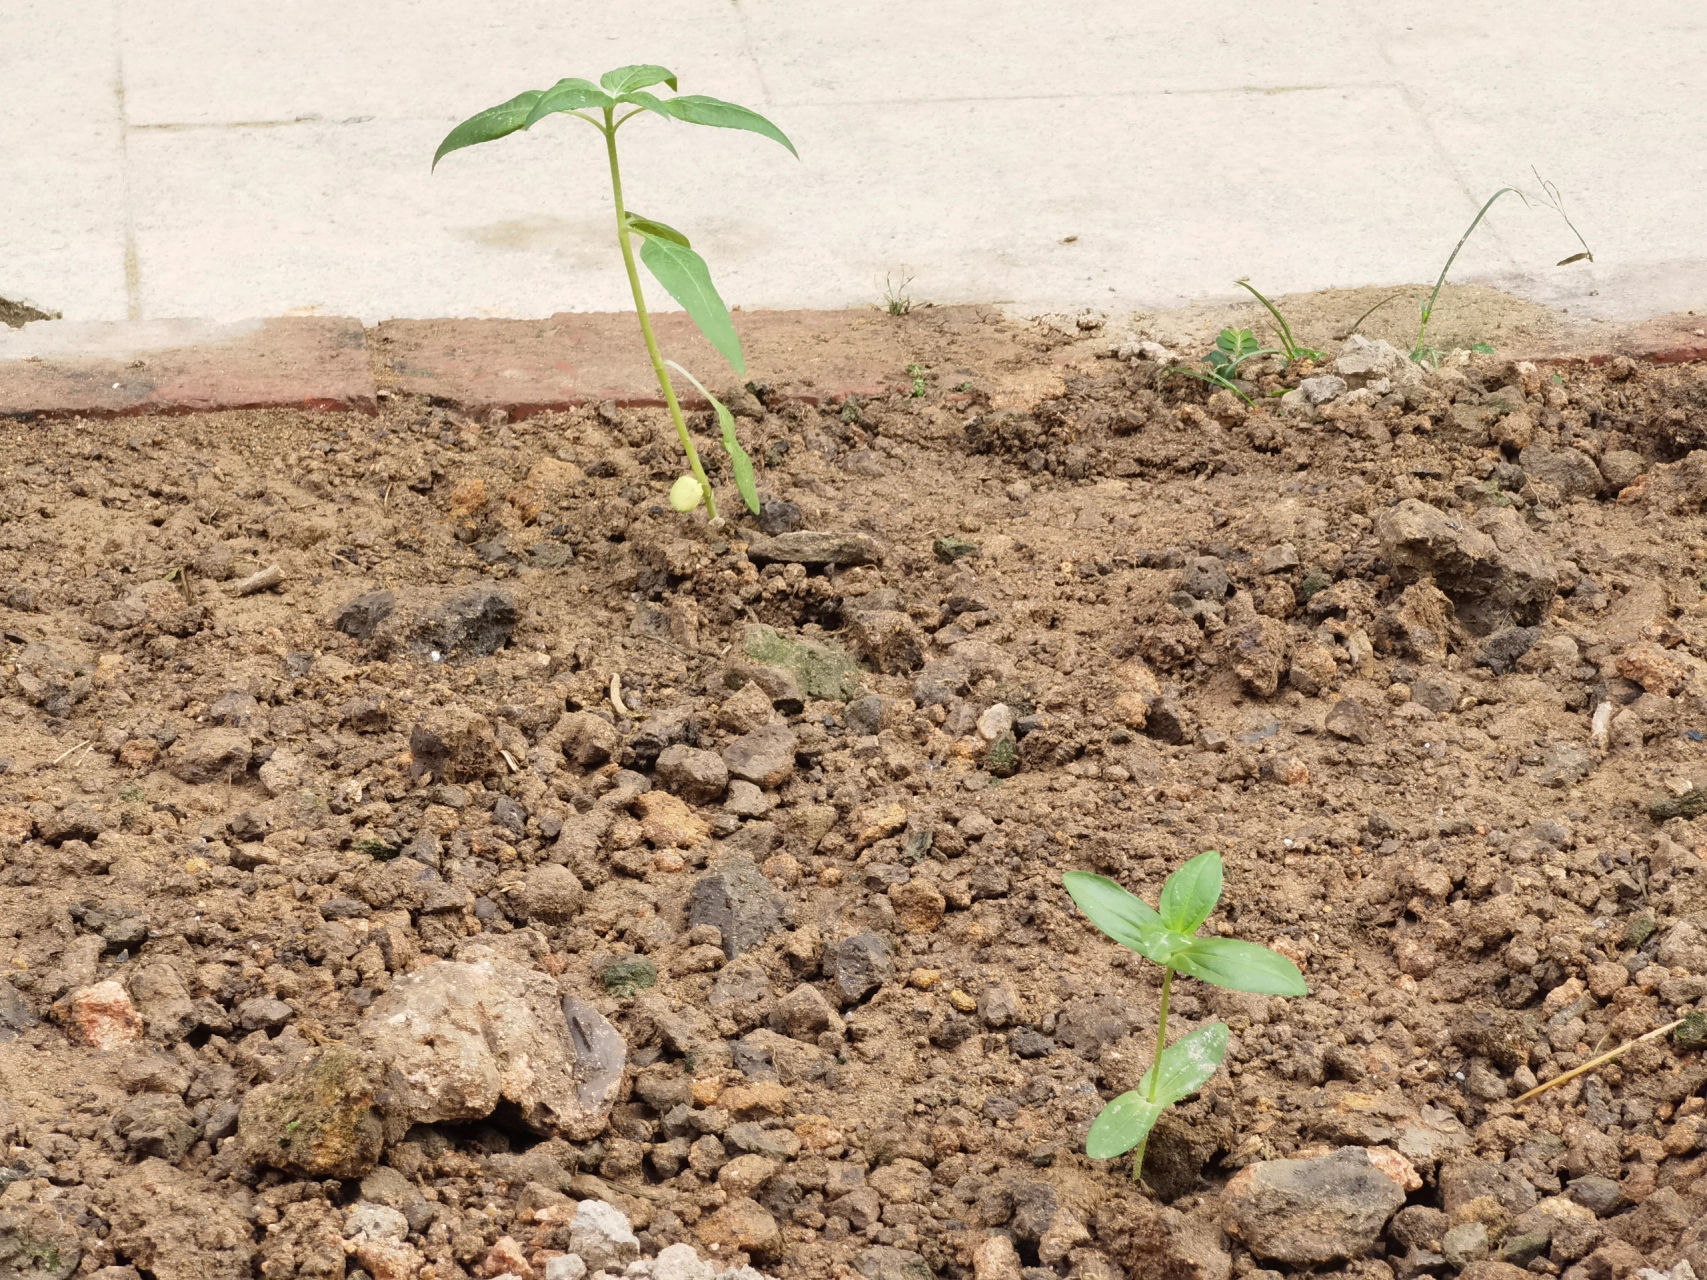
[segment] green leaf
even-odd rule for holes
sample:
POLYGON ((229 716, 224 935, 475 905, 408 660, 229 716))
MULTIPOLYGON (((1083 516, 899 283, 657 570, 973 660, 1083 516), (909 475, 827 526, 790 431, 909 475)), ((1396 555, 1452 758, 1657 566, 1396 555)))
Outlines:
POLYGON ((674 92, 677 88, 677 79, 674 73, 661 66, 642 64, 621 67, 607 72, 600 77, 600 85, 612 94, 620 95, 663 82, 674 92))
POLYGON ((1117 942, 1158 963, 1166 964, 1181 940, 1171 934, 1158 914, 1142 901, 1108 878, 1088 872, 1068 872, 1063 875, 1063 884, 1075 902, 1098 929, 1117 942))
POLYGON ((1121 1095, 1104 1107, 1087 1136, 1086 1154, 1102 1160, 1120 1155, 1142 1142, 1166 1108, 1198 1091, 1216 1072, 1225 1055, 1229 1027, 1219 1022, 1205 1025, 1164 1050, 1159 1063, 1153 1065, 1136 1090, 1121 1095), (1152 1082, 1156 1085, 1154 1100, 1150 1099, 1152 1082))
POLYGON ((736 435, 734 418, 726 406, 707 390, 692 373, 674 361, 665 361, 669 366, 684 376, 694 385, 713 407, 719 421, 723 444, 730 457, 737 488, 745 504, 752 513, 757 515, 760 509, 753 466, 736 435))
POLYGON ((1093 1159, 1109 1159, 1117 1157, 1132 1149, 1145 1139, 1165 1109, 1165 1105, 1150 1103, 1143 1092, 1133 1090, 1122 1094, 1106 1105, 1093 1124, 1086 1138, 1086 1154, 1093 1159))
POLYGON ((456 126, 440 144, 433 157, 433 168, 448 153, 470 146, 498 139, 525 127, 528 123, 531 110, 544 95, 544 91, 529 90, 506 102, 483 111, 456 126))
POLYGON ((670 119, 676 118, 667 108, 667 103, 648 91, 638 90, 620 95, 616 101, 620 104, 635 105, 670 119))
POLYGON ((1188 947, 1173 953, 1170 963, 1180 972, 1221 987, 1258 994, 1296 996, 1308 994, 1305 981, 1295 965, 1285 957, 1257 944, 1230 938, 1194 938, 1188 947))
POLYGON ((681 95, 665 101, 662 106, 669 114, 689 123, 750 131, 772 139, 784 146, 798 158, 798 151, 782 131, 758 113, 742 106, 702 95, 681 95))
POLYGON ((1168 929, 1188 935, 1195 933, 1213 910, 1221 894, 1223 879, 1221 857, 1217 851, 1211 850, 1194 857, 1169 876, 1163 887, 1159 901, 1159 915, 1168 929))
POLYGON ((739 341, 726 306, 712 283, 707 265, 697 253, 674 240, 647 235, 641 248, 640 259, 676 301, 681 304, 705 336, 725 357, 739 374, 746 371, 739 341))
MULTIPOLYGON (((1207 1023, 1166 1048, 1161 1057, 1159 1075, 1155 1093, 1157 1104, 1171 1105, 1198 1091, 1214 1074, 1224 1059, 1230 1031, 1225 1023, 1207 1023)), ((1148 1097, 1153 1077, 1159 1073, 1154 1065, 1139 1084, 1148 1097)))
POLYGON ((615 106, 614 99, 589 81, 582 78, 565 78, 543 93, 530 112, 525 122, 525 127, 530 127, 549 114, 574 111, 590 107, 602 109, 615 106))
POLYGON ((629 229, 643 236, 669 240, 685 248, 691 247, 688 239, 684 234, 665 224, 629 212, 627 219, 629 229))

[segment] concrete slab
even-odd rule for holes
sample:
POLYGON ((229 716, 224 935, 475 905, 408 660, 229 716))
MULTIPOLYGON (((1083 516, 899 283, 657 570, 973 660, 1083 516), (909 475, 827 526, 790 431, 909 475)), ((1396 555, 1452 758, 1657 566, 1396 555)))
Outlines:
POLYGON ((1020 310, 1155 308, 1231 296, 1230 279, 1247 274, 1275 292, 1430 279, 1482 199, 1536 167, 1560 185, 1597 261, 1554 268, 1576 243, 1553 214, 1507 201, 1464 252, 1456 278, 1496 282, 1525 296, 1616 320, 1707 307, 1707 262, 1695 215, 1707 194, 1707 153, 1678 144, 1707 126, 1693 71, 1707 52, 1707 13, 1689 0, 1655 0, 1638 24, 1609 24, 1592 0, 1515 0, 1442 23, 1344 0, 1243 12, 1236 30, 1188 17, 1163 0, 942 0, 926 7, 904 0, 662 0, 642 33, 625 6, 607 3, 471 12, 449 0, 303 0, 287 6, 248 0, 14 0, 0 15, 0 290, 83 320, 197 315, 220 319, 298 311, 363 317, 530 316, 621 308, 627 291, 614 257, 596 136, 566 120, 453 158, 430 176, 430 151, 454 121, 526 87, 628 61, 661 59, 682 73, 685 90, 720 93, 767 111, 801 144, 801 162, 757 138, 645 120, 623 134, 633 202, 695 235, 729 300, 757 309, 867 305, 908 273, 919 300, 1001 302, 1020 310))

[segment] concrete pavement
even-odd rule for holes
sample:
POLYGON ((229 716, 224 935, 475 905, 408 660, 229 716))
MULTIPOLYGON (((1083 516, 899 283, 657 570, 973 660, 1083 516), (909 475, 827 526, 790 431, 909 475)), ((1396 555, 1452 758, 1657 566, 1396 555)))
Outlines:
POLYGON ((1589 0, 1505 0, 1439 14, 1339 0, 1249 7, 1224 24, 1214 10, 1150 0, 674 0, 509 4, 436 0, 11 0, 0 8, 0 294, 81 319, 346 315, 361 317, 520 316, 621 308, 626 301, 595 134, 564 119, 428 167, 434 146, 455 121, 526 88, 636 60, 671 64, 686 91, 724 96, 764 111, 796 140, 802 160, 757 137, 646 119, 623 131, 629 203, 694 235, 729 302, 751 308, 840 307, 875 302, 887 277, 911 275, 917 300, 1003 302, 1021 310, 1154 308, 1231 295, 1240 274, 1272 292, 1430 279, 1482 199, 1535 167, 1558 184, 1597 261, 1554 268, 1577 244, 1555 215, 1505 200, 1461 257, 1455 278, 1497 284, 1534 300, 1615 319, 1706 307, 1707 134, 1707 12, 1694 0, 1655 0, 1630 21, 1589 0))

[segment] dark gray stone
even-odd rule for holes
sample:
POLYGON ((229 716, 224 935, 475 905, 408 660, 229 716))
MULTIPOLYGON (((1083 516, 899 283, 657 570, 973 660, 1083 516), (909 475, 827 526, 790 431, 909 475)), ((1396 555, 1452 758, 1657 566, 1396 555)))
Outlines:
POLYGON ((39 1020, 17 989, 6 979, 0 977, 0 1039, 8 1038, 5 1034, 29 1029, 39 1025, 39 1020))
POLYGON ((895 976, 895 966, 888 944, 877 934, 867 931, 839 940, 825 958, 825 967, 834 982, 837 995, 843 1005, 856 1003, 895 976))
POLYGON ((1614 1180, 1595 1173, 1571 1180, 1567 1185, 1567 1193, 1571 1199, 1589 1209, 1601 1218, 1609 1217, 1628 1205, 1629 1201, 1620 1184, 1614 1180))
POLYGON ((494 805, 492 817, 494 825, 501 827, 515 835, 525 835, 528 812, 520 803, 507 796, 500 796, 494 805))
POLYGON ((1046 1057, 1057 1048, 1053 1039, 1029 1027, 1023 1027, 1010 1034, 1007 1045, 1015 1055, 1023 1059, 1034 1059, 1046 1057))
POLYGON ((1482 641, 1477 650, 1476 664, 1488 667, 1500 676, 1513 670, 1518 659, 1531 649, 1539 636, 1539 629, 1530 627, 1507 627, 1497 631, 1482 641))
POLYGON ((378 625, 392 614, 396 606, 397 595, 388 589, 360 595, 339 608, 334 621, 335 629, 361 641, 370 638, 378 625))
POLYGON ((758 539, 748 547, 747 556, 754 563, 798 563, 808 565, 829 565, 852 566, 881 563, 884 557, 883 547, 867 535, 851 532, 824 532, 801 530, 758 539))
POLYGON ((1182 581, 1182 589, 1195 599, 1202 601, 1221 601, 1225 599, 1232 585, 1224 564, 1219 558, 1211 556, 1193 557, 1188 563, 1182 581))
POLYGON ((771 537, 795 532, 800 528, 802 521, 802 510, 796 503, 778 499, 769 499, 761 503, 758 519, 762 532, 771 537))
POLYGON ((751 859, 742 854, 725 859, 717 868, 698 879, 690 892, 687 910, 688 926, 711 925, 721 930, 723 951, 731 959, 754 948, 782 927, 782 905, 775 890, 751 859))

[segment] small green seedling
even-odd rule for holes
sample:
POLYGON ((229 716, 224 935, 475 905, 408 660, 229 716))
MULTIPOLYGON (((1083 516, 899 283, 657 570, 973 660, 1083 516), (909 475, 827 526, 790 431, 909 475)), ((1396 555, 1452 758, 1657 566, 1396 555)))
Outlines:
POLYGON ((1276 323, 1281 343, 1281 350, 1289 364, 1304 358, 1318 363, 1324 359, 1324 352, 1297 344, 1287 321, 1276 306, 1245 279, 1241 278, 1234 282, 1252 294, 1272 316, 1276 323))
POLYGON ((1518 188, 1502 187, 1491 196, 1478 212, 1452 251, 1443 267, 1428 301, 1422 306, 1419 327, 1410 355, 1412 361, 1433 366, 1439 364, 1440 352, 1423 344, 1426 330, 1440 292, 1453 263, 1472 233, 1497 201, 1505 194, 1514 194, 1527 205, 1528 199, 1518 188))
POLYGON ((927 393, 927 367, 918 363, 910 363, 905 369, 911 380, 911 389, 910 394, 912 398, 923 398, 927 393))
POLYGON ((905 273, 899 285, 894 284, 891 276, 886 275, 884 293, 884 309, 891 317, 899 317, 909 314, 914 304, 908 288, 916 277, 905 273))
MULTIPOLYGON (((615 210, 617 237, 646 348, 692 474, 678 478, 669 495, 673 508, 690 512, 703 500, 710 518, 717 518, 715 500, 666 368, 667 363, 699 385, 685 370, 662 357, 654 334, 637 271, 632 236, 640 239, 639 259, 686 312, 709 341, 739 374, 745 372, 744 356, 728 310, 712 282, 708 267, 683 233, 626 209, 617 151, 617 131, 643 112, 692 124, 749 131, 770 138, 797 155, 793 144, 774 124, 746 107, 698 94, 660 98, 651 90, 662 83, 675 93, 679 84, 673 72, 657 65, 633 65, 606 72, 596 85, 587 79, 564 78, 549 90, 530 90, 464 121, 447 135, 434 154, 434 167, 447 153, 523 131, 551 114, 566 113, 595 127, 604 138, 615 210)), ((739 493, 755 515, 760 508, 751 463, 736 438, 728 410, 700 387, 717 413, 739 493)))
POLYGON ((1278 350, 1261 347, 1250 329, 1235 329, 1230 327, 1220 330, 1215 348, 1203 358, 1209 369, 1202 370, 1186 366, 1172 366, 1161 371, 1159 378, 1175 372, 1229 391, 1250 405, 1255 403, 1233 381, 1241 364, 1258 356, 1279 354, 1278 350))
MULTIPOLYGON (((1471 235, 1496 202, 1505 194, 1514 194, 1528 207, 1531 200, 1520 190, 1513 187, 1502 187, 1491 196, 1478 212, 1446 261, 1427 303, 1422 306, 1418 332, 1410 353, 1412 361, 1433 366, 1438 365, 1441 355, 1440 351, 1423 345, 1426 329, 1451 266, 1471 235)), ((1563 266, 1585 260, 1593 263, 1593 253, 1566 213, 1560 193, 1556 185, 1546 180, 1532 167, 1532 171, 1541 189, 1541 200, 1558 214, 1582 246, 1582 250, 1563 259, 1555 265, 1563 266)))
POLYGON ((1212 849, 1188 861, 1166 879, 1156 911, 1112 880, 1087 872, 1065 872, 1062 882, 1076 904, 1098 929, 1115 941, 1163 967, 1156 1059, 1136 1089, 1122 1094, 1102 1109, 1087 1137, 1086 1154, 1095 1159, 1112 1159, 1134 1149, 1133 1180, 1140 1178, 1146 1141, 1155 1124, 1168 1107, 1196 1092, 1214 1075, 1225 1055, 1230 1031, 1225 1023, 1211 1022, 1168 1045, 1167 1025, 1172 983, 1176 972, 1228 989, 1266 995, 1301 996, 1308 992, 1302 976, 1291 960, 1257 944, 1231 938, 1195 936, 1222 896, 1223 875, 1220 854, 1212 849))

